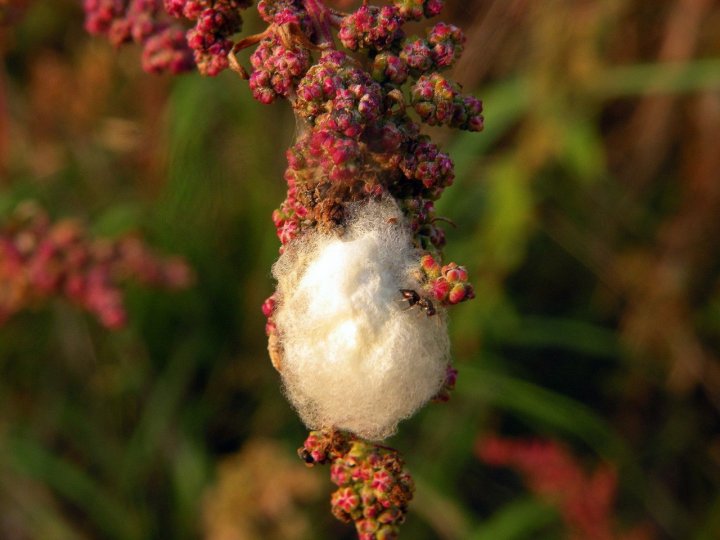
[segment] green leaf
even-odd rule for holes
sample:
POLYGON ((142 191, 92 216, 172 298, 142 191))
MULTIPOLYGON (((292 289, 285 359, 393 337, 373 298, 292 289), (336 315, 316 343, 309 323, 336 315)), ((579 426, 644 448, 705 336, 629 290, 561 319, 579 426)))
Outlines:
POLYGON ((509 344, 536 348, 553 347, 575 352, 585 355, 608 358, 617 358, 620 352, 620 346, 615 332, 580 320, 565 318, 537 317, 529 316, 521 319, 502 337, 502 341, 509 344))
POLYGON ((117 470, 124 489, 129 490, 136 488, 153 463, 153 459, 161 448, 162 442, 174 427, 174 420, 183 403, 186 389, 191 382, 196 370, 199 355, 197 349, 190 342, 169 361, 164 372, 157 377, 157 381, 143 408, 144 412, 126 448, 123 460, 118 465, 117 470))
POLYGON ((533 498, 525 498, 508 504, 503 507, 486 521, 475 529, 467 538, 471 540, 515 540, 536 538, 535 533, 547 527, 559 522, 558 515, 552 507, 533 498))
POLYGON ((639 64, 611 68, 605 71, 596 81, 591 93, 602 99, 614 98, 644 94, 670 94, 705 90, 720 89, 720 59, 701 59, 692 61, 639 64))
POLYGON ((483 402, 505 410, 534 425, 538 425, 563 434, 573 436, 587 444, 601 455, 608 455, 616 458, 627 455, 625 447, 618 435, 613 432, 606 422, 586 406, 570 398, 538 386, 530 382, 493 371, 473 366, 464 366, 458 379, 457 393, 464 398, 483 402))
POLYGON ((565 118, 562 127, 562 149, 561 157, 570 174, 579 181, 587 185, 599 180, 606 171, 605 165, 606 161, 602 139, 599 135, 594 123, 587 118, 575 118, 569 119, 565 118))
POLYGON ((442 538, 462 540, 468 537, 472 519, 459 504, 450 497, 437 490, 432 484, 426 481, 418 473, 413 473, 416 489, 411 506, 411 511, 416 513, 432 526, 442 538))
POLYGON ((91 228, 96 235, 113 237, 125 233, 137 228, 141 223, 143 211, 140 205, 136 202, 128 203, 118 203, 109 207, 99 216, 94 221, 91 228))
POLYGON ((94 480, 90 475, 75 464, 53 453, 37 441, 18 437, 5 437, 1 444, 0 450, 7 452, 6 460, 15 471, 45 483, 66 500, 82 509, 97 528, 103 532, 105 538, 124 540, 140 539, 140 524, 122 503, 116 499, 94 480))

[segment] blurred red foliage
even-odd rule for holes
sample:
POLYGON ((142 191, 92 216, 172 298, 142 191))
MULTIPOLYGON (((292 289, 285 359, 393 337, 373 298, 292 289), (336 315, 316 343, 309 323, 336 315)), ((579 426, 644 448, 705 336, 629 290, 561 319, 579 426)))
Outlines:
POLYGON ((192 281, 192 274, 185 262, 178 258, 161 258, 148 249, 139 238, 129 236, 115 240, 93 239, 79 222, 68 220, 51 223, 47 214, 34 203, 26 203, 19 206, 9 220, 0 227, 0 324, 19 311, 54 297, 63 297, 92 313, 108 328, 119 328, 126 322, 126 314, 119 285, 124 282, 133 281, 152 286, 179 288, 187 286, 192 281))
POLYGON ((487 465, 512 467, 521 475, 529 489, 541 499, 558 508, 561 516, 568 530, 568 537, 572 540, 648 540, 654 537, 645 527, 638 527, 626 532, 619 532, 613 512, 617 485, 617 472, 611 464, 601 464, 589 475, 567 449, 556 441, 535 439, 515 440, 494 436, 480 438, 476 446, 476 453, 487 465))

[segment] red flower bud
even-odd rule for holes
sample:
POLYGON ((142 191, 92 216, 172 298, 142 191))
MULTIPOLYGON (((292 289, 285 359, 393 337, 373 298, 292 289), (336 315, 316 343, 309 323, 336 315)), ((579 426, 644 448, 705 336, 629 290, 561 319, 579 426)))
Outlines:
POLYGON ((272 295, 265 300, 262 305, 262 311, 265 317, 270 317, 275 309, 276 303, 274 295, 272 295))
POLYGON ((433 278, 439 275, 440 271, 440 266, 430 254, 425 254, 421 259, 421 265, 424 271, 429 277, 433 278))
POLYGON ((451 304, 455 304, 463 301, 466 297, 467 292, 464 284, 458 283, 453 286, 448 295, 448 300, 451 304))
POLYGON ((436 300, 440 301, 444 301, 447 297, 450 291, 451 287, 450 283, 442 277, 441 277, 431 283, 430 287, 430 291, 432 295, 436 300))
POLYGON ((460 281, 460 273, 456 268, 452 268, 443 273, 448 282, 453 283, 460 281))

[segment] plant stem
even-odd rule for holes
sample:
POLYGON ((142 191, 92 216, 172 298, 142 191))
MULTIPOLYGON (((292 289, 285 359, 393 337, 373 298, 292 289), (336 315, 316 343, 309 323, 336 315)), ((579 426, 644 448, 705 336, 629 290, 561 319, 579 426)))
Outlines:
POLYGON ((304 7, 311 19, 317 34, 317 45, 323 48, 334 48, 334 42, 331 30, 331 13, 321 0, 303 0, 304 7))

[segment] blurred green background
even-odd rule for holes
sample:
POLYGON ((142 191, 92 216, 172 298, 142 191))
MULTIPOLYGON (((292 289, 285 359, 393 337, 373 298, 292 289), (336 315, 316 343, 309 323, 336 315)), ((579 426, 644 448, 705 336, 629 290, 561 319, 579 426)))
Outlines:
MULTIPOLYGON (((479 134, 432 131, 456 163, 456 181, 440 202, 439 211, 458 225, 447 230, 446 258, 468 266, 478 298, 452 309, 450 327, 459 383, 449 404, 428 406, 388 442, 403 452, 418 487, 402 537, 409 539, 555 539, 572 535, 557 508, 536 495, 510 470, 489 467, 477 457, 476 442, 488 434, 562 441, 586 472, 604 463, 618 471, 617 495, 610 511, 618 534, 640 526, 645 538, 720 539, 720 3, 712 0, 449 0, 444 18, 464 28, 468 37, 466 53, 450 75, 485 102, 486 130, 479 134)), ((181 293, 128 289, 129 327, 115 333, 104 330, 92 318, 60 302, 18 315, 0 329, 0 539, 351 539, 356 533, 330 516, 328 470, 306 469, 294 453, 307 433, 284 398, 267 354, 261 303, 273 290, 269 269, 279 247, 269 215, 284 197, 284 150, 293 141, 296 123, 286 102, 265 107, 252 100, 246 83, 230 72, 216 78, 151 76, 140 71, 137 48, 114 49, 83 31, 80 3, 70 0, 5 1, 0 41, 0 218, 21 200, 36 199, 56 217, 79 216, 100 236, 139 231, 159 250, 186 256, 198 276, 194 287, 181 293)), ((251 16, 246 31, 261 28, 251 16)))

